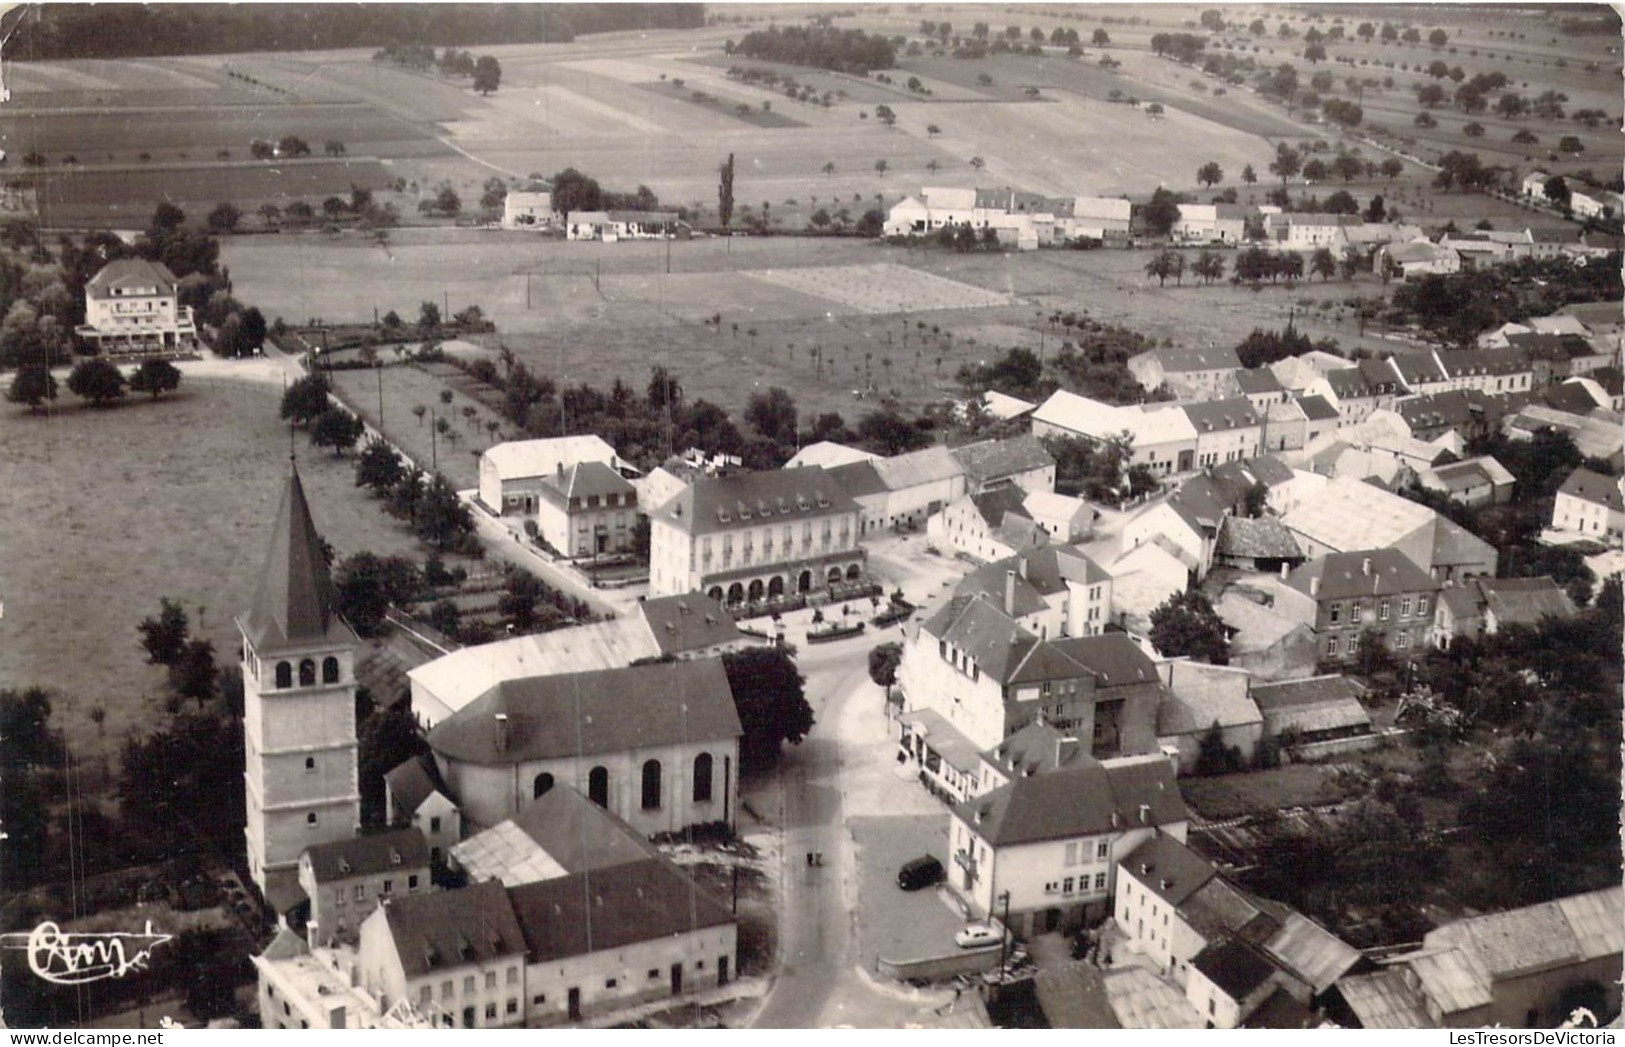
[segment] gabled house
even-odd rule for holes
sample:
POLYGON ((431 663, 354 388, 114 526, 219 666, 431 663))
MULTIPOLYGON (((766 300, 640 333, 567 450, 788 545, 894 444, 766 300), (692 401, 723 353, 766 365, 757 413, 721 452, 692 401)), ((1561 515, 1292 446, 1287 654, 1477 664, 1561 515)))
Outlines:
POLYGON ((1213 605, 1227 633, 1229 664, 1250 672, 1259 681, 1287 679, 1302 676, 1313 671, 1318 659, 1314 633, 1303 623, 1275 611, 1272 606, 1251 598, 1232 587, 1226 590, 1213 605))
POLYGON ((1246 224, 1251 208, 1233 204, 1178 204, 1178 217, 1169 233, 1173 239, 1187 242, 1239 244, 1246 239, 1246 224))
POLYGON ((590 434, 547 439, 503 442, 482 452, 479 461, 479 499, 492 513, 532 515, 538 511, 544 481, 555 480, 563 469, 589 462, 601 463, 619 474, 630 469, 602 437, 590 434))
POLYGON ((1033 435, 1040 437, 1081 437, 1097 444, 1126 440, 1130 451, 1129 465, 1143 465, 1161 477, 1187 472, 1194 468, 1197 435, 1178 404, 1163 403, 1118 407, 1060 390, 1046 400, 1033 414, 1033 435))
POLYGON ((1014 484, 1025 492, 1054 491, 1056 463, 1035 433, 1002 439, 986 440, 952 449, 950 454, 964 474, 964 489, 970 493, 979 493, 1014 484))
POLYGON ((1279 585, 1275 605, 1280 612, 1309 626, 1316 635, 1324 661, 1348 660, 1357 654, 1362 634, 1374 630, 1389 649, 1403 657, 1414 647, 1425 647, 1433 619, 1433 606, 1442 585, 1399 550, 1385 547, 1330 554, 1317 558, 1294 571, 1279 585))
POLYGON ((1355 367, 1330 370, 1325 375, 1326 382, 1339 413, 1339 428, 1357 424, 1376 410, 1390 407, 1405 391, 1391 362, 1384 360, 1366 359, 1358 362, 1355 367))
POLYGON ((1625 533, 1625 502, 1622 498, 1621 483, 1617 477, 1607 476, 1579 466, 1565 479, 1556 492, 1551 526, 1554 531, 1595 537, 1616 543, 1625 533))
POLYGON ((1214 550, 1214 564, 1247 571, 1271 573, 1298 566, 1306 559, 1291 532, 1278 519, 1271 517, 1251 518, 1229 515, 1222 518, 1214 550))
POLYGON ((609 242, 632 239, 664 239, 686 235, 690 228, 675 212, 644 210, 611 210, 607 211, 570 211, 565 218, 567 237, 571 240, 598 240, 609 242))
POLYGON ((431 756, 425 752, 404 762, 385 774, 385 807, 391 826, 415 828, 429 848, 429 860, 432 866, 442 865, 451 847, 461 840, 461 815, 431 756))
POLYGON ((1126 365, 1139 383, 1148 393, 1166 385, 1179 399, 1213 399, 1225 395, 1230 385, 1230 377, 1243 368, 1232 347, 1155 347, 1129 358, 1126 365))
POLYGON ((1271 405, 1291 403, 1292 396, 1272 370, 1262 367, 1243 368, 1232 373, 1229 389, 1224 390, 1222 398, 1236 395, 1245 396, 1262 417, 1271 405))
POLYGON ((1348 242, 1345 236, 1345 229, 1363 224, 1362 219, 1354 215, 1323 213, 1292 212, 1279 216, 1271 221, 1272 231, 1285 249, 1309 251, 1325 247, 1338 254, 1348 242))
POLYGON ((504 199, 502 226, 506 229, 544 229, 553 226, 560 218, 559 213, 553 208, 551 190, 509 190, 504 199))
POLYGON ((1445 648, 1451 640, 1460 637, 1475 639, 1482 635, 1493 635, 1505 628, 1515 626, 1536 627, 1547 617, 1568 618, 1575 614, 1576 608, 1567 593, 1548 576, 1534 578, 1475 578, 1468 584, 1442 593, 1434 624, 1433 643, 1445 648))
POLYGON ((329 944, 337 940, 354 940, 364 920, 387 899, 431 890, 429 848, 422 834, 412 827, 311 846, 300 856, 298 880, 310 901, 310 916, 306 926, 307 937, 312 943, 329 944))
POLYGON ((1025 505, 1027 493, 1014 485, 979 493, 960 495, 927 521, 927 537, 933 547, 952 555, 960 555, 977 562, 999 560, 1048 543, 1050 533, 1032 518, 1025 505))
POLYGON ((1530 391, 1535 379, 1535 369, 1531 362, 1531 356, 1526 347, 1519 343, 1520 338, 1545 336, 1513 336, 1511 345, 1504 349, 1462 349, 1437 352, 1435 358, 1445 373, 1449 388, 1477 390, 1486 393, 1514 393, 1530 391))
MULTIPOLYGON (((956 769, 962 774, 976 774, 975 757, 1038 718, 1085 741, 1091 753, 1101 758, 1155 752, 1154 720, 1161 686, 1153 664, 1130 637, 1118 631, 1087 636, 1043 636, 1017 623, 1017 615, 1029 605, 1003 603, 978 592, 970 596, 956 596, 923 623, 905 646, 897 677, 906 707, 901 719, 905 729, 917 710, 932 710, 968 742, 969 763, 956 769)), ((1021 599, 1013 580, 1008 584, 1006 600, 1021 599)))
POLYGON ((561 462, 554 476, 545 478, 540 483, 536 516, 540 537, 566 557, 581 558, 631 551, 638 513, 636 488, 616 470, 599 461, 588 461, 565 467, 561 462))
POLYGON ((1427 275, 1446 275, 1459 272, 1462 266, 1459 253, 1448 247, 1421 240, 1403 243, 1389 244, 1378 248, 1373 259, 1373 271, 1379 274, 1397 275, 1407 281, 1427 275))
POLYGON ((1014 933, 1028 936, 1068 927, 1109 913, 1120 859, 1158 831, 1184 839, 1189 820, 1170 762, 1158 755, 1147 760, 1105 764, 1088 757, 1049 773, 1020 778, 954 806, 949 817, 947 867, 949 886, 977 912, 1007 918, 1014 933))
POLYGON ((1247 396, 1180 404, 1197 435, 1196 464, 1198 468, 1254 457, 1259 453, 1262 430, 1261 417, 1247 396))
POLYGON ((1515 478, 1492 456, 1487 455, 1417 470, 1417 482, 1422 488, 1444 494, 1452 500, 1470 506, 1503 504, 1510 499, 1515 478))
POLYGON ((1528 404, 1502 422, 1501 430, 1509 438, 1515 440, 1530 440, 1539 432, 1555 431, 1567 433, 1582 456, 1603 461, 1616 470, 1625 464, 1625 420, 1617 413, 1600 409, 1593 409, 1584 414, 1576 414, 1551 408, 1541 404, 1528 404))
POLYGON ((965 470, 953 453, 943 446, 933 446, 916 451, 832 470, 833 474, 844 481, 846 469, 872 472, 879 484, 878 499, 865 488, 850 491, 865 510, 863 516, 865 534, 881 528, 913 527, 923 523, 952 501, 967 492, 967 479, 965 470))
POLYGON ((953 595, 968 597, 978 595, 1001 602, 1014 620, 1043 639, 1053 636, 1089 636, 1101 634, 1110 619, 1112 577, 1087 555, 1070 545, 1049 544, 983 566, 968 573, 955 589, 953 595))
POLYGON ((1372 721, 1361 700, 1365 689, 1355 680, 1343 675, 1322 675, 1269 682, 1255 682, 1250 693, 1263 719, 1263 737, 1299 745, 1369 737, 1373 732, 1372 721))
POLYGON ((1264 442, 1273 450, 1282 450, 1302 448, 1325 434, 1336 431, 1342 417, 1337 407, 1322 395, 1299 396, 1295 402, 1304 419, 1301 439, 1297 441, 1295 448, 1288 445, 1287 438, 1293 430, 1288 430, 1279 447, 1275 446, 1272 432, 1264 442))

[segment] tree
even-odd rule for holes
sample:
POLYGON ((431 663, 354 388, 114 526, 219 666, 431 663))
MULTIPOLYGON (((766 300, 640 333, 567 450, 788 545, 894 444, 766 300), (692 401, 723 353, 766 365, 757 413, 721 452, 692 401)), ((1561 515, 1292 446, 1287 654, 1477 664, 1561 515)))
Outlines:
POLYGON ((1226 665, 1228 660, 1228 645, 1224 627, 1206 596, 1197 589, 1173 594, 1150 614, 1151 628, 1149 637, 1156 650, 1166 657, 1190 656, 1217 665, 1226 665))
POLYGON ((28 406, 33 413, 37 413, 41 404, 46 400, 55 400, 58 394, 57 381, 44 364, 26 364, 19 367, 14 375, 7 393, 8 401, 28 406))
POLYGON ((745 414, 746 421, 762 436, 779 444, 793 444, 796 438, 797 412, 792 397, 784 388, 772 387, 766 393, 756 394, 750 398, 745 414))
POLYGON ((1171 250, 1162 250, 1146 264, 1145 269, 1147 275, 1156 277, 1159 281, 1159 286, 1164 286, 1166 279, 1172 276, 1181 276, 1184 269, 1183 255, 1171 250))
POLYGON ((186 218, 185 213, 177 206, 164 200, 157 205, 152 219, 151 228, 161 234, 176 232, 183 226, 186 218))
POLYGON ((334 448, 336 458, 357 443, 364 431, 364 424, 356 417, 338 406, 331 406, 317 417, 311 431, 311 442, 317 446, 334 448))
POLYGON ((874 161, 874 170, 883 178, 889 167, 888 161, 883 158, 874 161))
POLYGON ((1257 176, 1253 165, 1248 164, 1244 166, 1241 174, 1241 178, 1243 182, 1249 185, 1257 184, 1257 176))
POLYGON ((307 142, 295 135, 288 135, 280 139, 277 146, 277 153, 282 156, 290 157, 310 156, 311 149, 307 142))
MULTIPOLYGON (((378 708, 362 719, 358 726, 358 784, 361 797, 362 825, 384 825, 390 813, 385 808, 385 774, 409 760, 427 753, 428 747, 411 713, 410 702, 402 700, 378 708)), ((455 609, 456 605, 442 600, 444 605, 455 609)))
POLYGON ((1485 129, 1483 125, 1477 122, 1469 122, 1464 124, 1462 130, 1463 134, 1469 137, 1481 137, 1485 134, 1485 129))
POLYGON ((331 157, 338 157, 344 155, 346 148, 343 142, 335 139, 330 139, 324 142, 324 152, 331 157))
POLYGON ((1284 187, 1291 178, 1299 174, 1302 168, 1301 153, 1282 143, 1277 148, 1276 158, 1268 165, 1270 172, 1281 178, 1284 187))
POLYGON ((498 89, 501 79, 502 71, 499 61, 493 56, 481 56, 476 60, 473 75, 473 89, 486 96, 498 89))
POLYGON ((1109 35, 1103 28, 1098 28, 1093 31, 1091 39, 1093 45, 1099 47, 1110 46, 1111 42, 1109 35))
POLYGON ((1153 193, 1151 198, 1141 211, 1147 231, 1154 236, 1166 236, 1179 219, 1179 199, 1177 195, 1159 186, 1153 193))
POLYGON ((1243 769, 1243 761, 1239 747, 1225 745, 1223 731, 1216 719, 1199 740, 1198 754, 1194 769, 1196 776, 1212 776, 1232 773, 1243 769))
POLYGON ((896 680, 896 673, 902 657, 902 645, 896 641, 875 646, 870 652, 868 659, 868 670, 870 678, 880 687, 888 689, 893 686, 896 680))
POLYGON ((427 486, 423 487, 412 508, 413 526, 419 538, 443 553, 466 541, 473 534, 474 522, 469 509, 457 496, 456 489, 441 474, 436 474, 427 486))
POLYGON ((920 449, 930 442, 929 435, 895 409, 887 408, 868 413, 859 423, 858 434, 862 443, 880 453, 889 456, 920 449))
POLYGON ((896 119, 896 114, 889 106, 882 104, 875 107, 874 114, 877 120, 889 127, 895 125, 896 119))
POLYGON ((1435 28, 1429 32, 1427 39, 1430 46, 1437 48, 1441 48, 1445 46, 1449 38, 1445 30, 1439 28, 1435 28))
POLYGON ((1337 273, 1337 261, 1330 249, 1325 247, 1320 247, 1313 252, 1309 264, 1309 270, 1312 275, 1320 275, 1325 282, 1337 273))
POLYGON ((1569 207, 1571 198, 1571 192, 1563 176, 1552 176, 1543 184, 1542 191, 1544 196, 1552 202, 1565 209, 1569 207))
POLYGON ((137 627, 142 635, 142 646, 147 651, 149 664, 173 665, 179 659, 188 638, 189 626, 186 613, 180 602, 161 597, 161 607, 158 616, 145 618, 137 627))
POLYGON ((1197 180, 1208 188, 1223 181, 1223 172, 1221 167, 1217 162, 1209 161, 1201 166, 1197 173, 1197 180))
POLYGON ((1192 272, 1207 284, 1211 284, 1215 281, 1223 278, 1226 266, 1224 258, 1218 251, 1211 249, 1204 249, 1198 255, 1192 264, 1192 272))
POLYGON ((421 329, 430 330, 438 328, 443 323, 439 304, 429 300, 425 300, 420 305, 420 313, 418 325, 421 329))
POLYGON ((154 400, 164 393, 178 389, 182 376, 180 370, 166 360, 150 359, 142 362, 132 376, 129 382, 130 390, 148 393, 154 400))
POLYGON ((242 216, 241 211, 229 202, 222 202, 209 212, 206 220, 208 228, 211 233, 227 233, 235 230, 242 216))
POLYGON ((725 230, 729 225, 734 210, 734 189, 735 159, 734 154, 730 153, 725 163, 721 165, 719 176, 719 221, 725 230))
POLYGON ((1577 136, 1569 135, 1565 135, 1560 138, 1558 145, 1558 151, 1565 153, 1577 153, 1582 152, 1586 149, 1583 143, 1577 136))
POLYGON ((366 487, 376 495, 384 495, 399 482, 405 467, 394 450, 381 438, 375 437, 367 443, 357 461, 355 485, 366 487))
POLYGON ((125 378, 116 366, 101 358, 93 358, 79 362, 72 371, 67 381, 67 388, 77 396, 90 402, 94 407, 103 408, 125 396, 125 378))
POLYGON ((329 407, 329 387, 326 377, 319 373, 313 373, 297 380, 288 387, 282 398, 279 416, 298 425, 305 425, 322 415, 329 407))
POLYGON ((206 639, 194 638, 186 642, 178 658, 169 665, 169 679, 171 688, 178 697, 195 699, 200 708, 215 694, 218 672, 213 644, 206 639))
POLYGON ((52 703, 50 693, 41 688, 32 687, 24 690, 0 690, 0 770, 13 771, 43 767, 60 767, 66 759, 66 750, 60 732, 51 728, 52 703))
POLYGON ((759 646, 723 655, 723 662, 743 731, 739 753, 743 765, 760 769, 776 763, 782 742, 798 744, 814 726, 815 718, 804 692, 805 678, 798 673, 792 654, 782 648, 759 646))
POLYGON ((373 553, 364 551, 352 555, 339 562, 334 577, 340 612, 348 623, 363 636, 373 636, 382 624, 387 610, 391 605, 403 606, 414 601, 422 592, 422 574, 410 560, 398 556, 380 557, 373 553))
POLYGON ((973 156, 968 163, 979 172, 985 167, 986 163, 984 159, 980 156, 973 156))
POLYGON ((1378 168, 1383 177, 1391 181, 1403 173, 1404 167, 1403 162, 1394 157, 1388 157, 1381 162, 1378 168))
POLYGON ((1357 202, 1348 191, 1340 189, 1331 194, 1327 197, 1322 206, 1325 211, 1334 214, 1357 215, 1360 210, 1357 202))

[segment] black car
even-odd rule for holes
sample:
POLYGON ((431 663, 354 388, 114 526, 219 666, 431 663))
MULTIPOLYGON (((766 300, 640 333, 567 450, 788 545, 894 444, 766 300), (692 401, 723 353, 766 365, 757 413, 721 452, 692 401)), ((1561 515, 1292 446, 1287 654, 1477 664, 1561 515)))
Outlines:
POLYGON ((923 856, 911 860, 900 867, 897 878, 898 886, 906 891, 920 890, 942 881, 945 877, 943 866, 935 857, 923 856))

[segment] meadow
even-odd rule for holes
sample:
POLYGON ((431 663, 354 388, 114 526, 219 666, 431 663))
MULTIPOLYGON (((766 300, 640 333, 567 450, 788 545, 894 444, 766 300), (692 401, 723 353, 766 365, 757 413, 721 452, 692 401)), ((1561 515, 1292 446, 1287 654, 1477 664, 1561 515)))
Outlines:
MULTIPOLYGON (((144 733, 167 694, 163 670, 146 664, 136 625, 168 597, 184 604, 196 634, 212 640, 221 664, 235 663, 239 640, 232 619, 247 610, 271 536, 270 529, 288 473, 289 438, 277 415, 279 392, 270 386, 186 380, 174 397, 152 403, 142 396, 111 410, 84 409, 65 391, 58 409, 40 417, 9 404, 0 409, 0 445, 6 448, 7 482, 0 486, 0 533, 7 535, 0 577, 5 606, 0 622, 0 687, 44 686, 60 692, 53 723, 66 731, 80 759, 114 757, 128 732, 144 733), (100 706, 106 721, 94 726, 89 713, 100 706)), ((310 447, 302 434, 297 439, 298 463, 317 527, 341 557, 364 549, 387 555, 416 553, 416 540, 353 484, 353 460, 310 447)))

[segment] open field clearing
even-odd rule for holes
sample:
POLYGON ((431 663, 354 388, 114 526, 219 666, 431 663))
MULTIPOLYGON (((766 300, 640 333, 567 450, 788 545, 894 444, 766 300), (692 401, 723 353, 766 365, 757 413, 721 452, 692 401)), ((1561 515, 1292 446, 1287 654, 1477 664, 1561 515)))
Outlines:
POLYGON ((959 160, 946 166, 978 184, 1018 185, 1061 196, 1141 192, 1162 183, 1177 184, 1189 179, 1200 164, 1211 159, 1238 170, 1247 162, 1259 163, 1271 153, 1268 144, 1256 136, 1229 129, 1173 108, 1157 119, 1142 110, 1063 93, 1054 101, 961 105, 946 109, 925 102, 897 106, 899 126, 925 137, 928 125, 937 124, 943 131, 936 144, 959 160), (974 156, 981 156, 987 167, 979 173, 967 163, 974 156))
MULTIPOLYGON (((63 410, 46 418, 8 404, 0 412, 0 445, 6 449, 6 482, 0 485, 0 528, 6 536, 0 568, 0 596, 6 604, 0 627, 0 687, 46 685, 74 698, 57 704, 53 724, 67 731, 80 758, 115 754, 128 731, 144 732, 165 691, 162 670, 146 665, 135 624, 156 611, 163 595, 184 603, 195 630, 213 641, 221 662, 233 662, 238 639, 231 619, 247 609, 288 469, 288 430, 276 419, 279 391, 268 386, 188 381, 172 399, 152 403, 142 396, 107 412, 84 409, 63 389, 63 410), (101 730, 93 726, 88 712, 99 703, 107 712, 101 730)), ((311 448, 302 434, 298 439, 300 467, 317 527, 341 557, 367 548, 380 554, 416 552, 415 540, 353 484, 353 460, 311 448)))
POLYGON ((953 280, 890 263, 880 264, 748 271, 745 275, 829 300, 855 312, 877 314, 984 308, 1010 304, 1008 297, 963 284, 953 280))
POLYGON ((377 160, 359 159, 276 165, 240 164, 198 165, 193 167, 72 171, 47 180, 41 201, 42 221, 48 225, 86 225, 140 227, 150 220, 156 203, 166 199, 201 218, 214 204, 229 200, 249 215, 263 202, 283 204, 291 199, 305 198, 317 206, 325 195, 347 194, 353 184, 377 190, 391 182, 392 175, 377 160))

